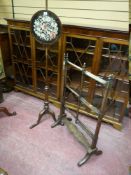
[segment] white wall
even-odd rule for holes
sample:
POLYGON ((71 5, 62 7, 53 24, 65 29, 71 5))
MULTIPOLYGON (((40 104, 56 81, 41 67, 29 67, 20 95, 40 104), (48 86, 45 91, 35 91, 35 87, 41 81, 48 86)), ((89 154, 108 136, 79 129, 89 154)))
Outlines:
POLYGON ((11 4, 12 6, 11 1, 12 0, 0 0, 0 24, 5 24, 6 23, 4 19, 5 18, 12 18, 12 9, 11 4))
POLYGON ((131 25, 131 0, 129 0, 129 22, 131 25))
MULTIPOLYGON (((84 1, 78 0, 48 0, 48 9, 52 11, 57 14, 60 18, 63 24, 73 24, 75 25, 91 27, 91 26, 96 27, 111 29, 122 30, 126 31, 128 30, 129 18, 129 0, 82 0, 84 1)), ((14 0, 14 4, 15 18, 27 19, 30 20, 32 15, 37 11, 40 10, 45 9, 45 0, 14 0)), ((11 10, 10 1, 12 0, 1 0, 0 2, 0 6, 2 2, 3 6, 4 7, 0 7, 0 12, 1 16, 11 16, 11 10)))

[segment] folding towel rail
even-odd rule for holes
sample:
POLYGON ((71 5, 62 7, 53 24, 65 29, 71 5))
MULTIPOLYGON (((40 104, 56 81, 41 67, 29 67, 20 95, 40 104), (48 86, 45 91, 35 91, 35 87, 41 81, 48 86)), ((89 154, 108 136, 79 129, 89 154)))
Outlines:
POLYGON ((105 80, 85 70, 85 65, 86 67, 85 63, 82 68, 74 64, 68 60, 68 55, 65 55, 64 59, 63 68, 63 75, 62 90, 62 94, 60 111, 60 115, 59 115, 57 120, 56 121, 52 126, 52 128, 58 125, 63 125, 65 124, 69 130, 81 144, 85 147, 87 151, 84 157, 78 162, 78 166, 80 166, 84 164, 93 154, 98 155, 102 154, 102 151, 98 150, 97 146, 96 148, 97 142, 102 120, 104 116, 105 110, 105 105, 107 101, 108 97, 109 90, 111 89, 112 85, 113 76, 111 74, 108 78, 108 80, 105 80), (85 76, 90 78, 103 85, 104 87, 104 93, 102 101, 101 106, 100 108, 95 107, 94 105, 90 103, 83 97, 82 98, 82 94, 84 79, 85 76), (78 117, 80 112, 80 110, 81 105, 82 103, 85 107, 90 109, 98 115, 97 123, 96 126, 94 134, 78 117), (71 66, 81 72, 81 78, 80 89, 79 93, 77 92, 73 89, 67 84, 67 72, 68 66, 71 66), (76 115, 72 114, 72 111, 67 107, 66 102, 66 94, 67 90, 75 96, 78 100, 76 115), (75 119, 75 123, 73 123, 71 118, 68 118, 66 113, 65 112, 66 110, 70 112, 75 119), (85 135, 82 131, 79 131, 82 129, 91 139, 91 143, 89 143, 89 142, 85 135), (76 126, 79 125, 79 127, 76 126), (80 126, 81 129, 79 129, 80 126))

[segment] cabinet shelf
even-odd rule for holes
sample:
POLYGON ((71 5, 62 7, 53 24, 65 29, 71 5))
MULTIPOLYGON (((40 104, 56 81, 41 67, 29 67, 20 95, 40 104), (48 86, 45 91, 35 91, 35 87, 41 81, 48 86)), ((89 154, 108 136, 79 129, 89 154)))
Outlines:
POLYGON ((33 87, 32 85, 23 84, 20 82, 16 82, 16 86, 15 84, 17 90, 18 86, 20 88, 24 88, 28 89, 32 91, 33 87))
POLYGON ((15 59, 13 59, 13 63, 20 63, 24 64, 29 65, 31 66, 32 64, 32 60, 31 59, 23 58, 23 60, 15 59))
POLYGON ((67 53, 68 51, 73 52, 75 51, 76 52, 85 54, 94 55, 94 52, 92 51, 86 51, 82 49, 78 48, 75 48, 74 50, 71 48, 66 48, 67 53))
MULTIPOLYGON (((124 103, 126 98, 127 100, 128 98, 128 93, 127 92, 123 93, 125 92, 113 91, 109 93, 108 98, 111 100, 113 100, 124 103)), ((100 96, 98 97, 102 97, 103 96, 102 91, 103 90, 98 89, 95 91, 95 95, 100 96)))
MULTIPOLYGON (((52 49, 48 49, 49 51, 54 53, 58 53, 58 49, 56 48, 52 49)), ((40 46, 38 47, 37 45, 36 49, 38 50, 45 51, 45 48, 41 46, 40 48, 40 46)))
POLYGON ((115 59, 124 61, 128 61, 128 58, 123 56, 124 57, 121 57, 117 55, 106 54, 102 54, 102 57, 115 59))
MULTIPOLYGON (((48 83, 52 85, 55 85, 56 87, 57 83, 57 82, 55 78, 54 79, 48 80, 48 83)), ((43 78, 37 77, 37 81, 41 81, 41 82, 45 83, 45 80, 43 78)))
POLYGON ((30 44, 26 44, 13 42, 12 44, 16 46, 19 46, 27 48, 31 48, 31 45, 30 44))
POLYGON ((109 72, 103 71, 98 74, 98 75, 103 78, 104 77, 109 77, 109 75, 113 74, 115 77, 115 79, 122 81, 128 84, 129 84, 128 74, 126 73, 122 74, 124 73, 113 72, 111 71, 109 72))
MULTIPOLYGON (((58 67, 56 66, 50 66, 49 64, 48 69, 49 70, 53 71, 57 73, 58 71, 58 67)), ((36 62, 36 66, 37 68, 41 68, 45 69, 45 65, 41 64, 36 62)))

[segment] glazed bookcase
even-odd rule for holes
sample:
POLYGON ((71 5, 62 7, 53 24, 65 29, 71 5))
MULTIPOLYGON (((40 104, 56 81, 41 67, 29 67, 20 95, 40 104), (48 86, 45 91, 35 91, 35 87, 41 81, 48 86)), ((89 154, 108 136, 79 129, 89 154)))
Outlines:
MULTIPOLYGON (((8 28, 10 41, 11 53, 13 66, 15 83, 15 89, 41 98, 44 99, 45 74, 45 46, 42 44, 38 43, 32 35, 31 31, 30 30, 30 23, 26 21, 8 20, 9 26, 8 28)), ((60 97, 60 91, 59 87, 60 81, 60 50, 61 40, 54 44, 56 45, 52 45, 48 47, 48 79, 49 83, 50 99, 52 101, 58 101, 60 97)))
MULTIPOLYGON (((71 26, 65 26, 63 34, 64 51, 62 52, 68 53, 69 61, 70 61, 79 66, 82 67, 84 62, 86 65, 86 70, 106 80, 108 79, 109 75, 113 75, 114 79, 113 80, 113 86, 110 92, 108 97, 108 101, 105 112, 105 116, 103 120, 107 122, 112 124, 115 128, 120 129, 122 128, 122 123, 125 112, 128 102, 129 89, 128 72, 128 34, 114 31, 107 31, 93 30, 89 28, 87 29, 75 28, 71 26)), ((84 83, 84 91, 82 95, 89 101, 96 106, 99 107, 101 103, 104 91, 104 87, 88 78, 84 83)), ((68 82, 71 87, 75 90, 79 92, 80 90, 80 75, 78 71, 69 67, 68 70, 68 82)), ((67 92, 67 96, 68 106, 73 110, 77 109, 77 99, 71 94, 67 92)), ((93 118, 97 118, 93 112, 88 110, 81 106, 81 112, 93 117, 93 118)))
MULTIPOLYGON (((105 79, 107 79, 110 74, 114 75, 113 83, 113 87, 110 92, 108 99, 107 110, 103 119, 103 121, 112 124, 116 128, 120 130, 122 127, 122 123, 125 112, 128 102, 129 87, 128 74, 128 33, 119 31, 111 31, 107 30, 64 25, 62 31, 62 35, 58 42, 53 45, 49 46, 48 51, 49 62, 48 67, 49 88, 50 94, 49 100, 56 105, 59 106, 60 102, 61 92, 62 68, 64 53, 68 54, 69 61, 70 61, 79 66, 82 67, 85 62, 86 66, 86 70, 105 79)), ((7 19, 10 42, 11 54, 13 66, 15 81, 15 89, 43 99, 44 99, 45 68, 45 46, 37 42, 32 35, 30 31, 30 22, 28 21, 12 19, 7 19)), ((84 83, 84 87, 83 96, 90 102, 94 104, 99 107, 102 98, 103 92, 103 87, 95 83, 92 79, 87 78, 84 83)), ((72 88, 79 91, 80 81, 80 75, 78 71, 73 68, 68 67, 68 82, 72 88)), ((75 97, 73 96, 67 91, 67 104, 70 109, 77 110, 77 105, 75 97)), ((85 109, 83 105, 80 110, 80 111, 90 117, 97 118, 93 112, 87 109, 85 109)))

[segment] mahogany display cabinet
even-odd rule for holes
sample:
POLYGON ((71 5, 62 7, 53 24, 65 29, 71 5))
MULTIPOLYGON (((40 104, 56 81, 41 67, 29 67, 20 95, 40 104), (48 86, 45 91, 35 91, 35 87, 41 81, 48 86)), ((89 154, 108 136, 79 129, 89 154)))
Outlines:
MULTIPOLYGON (((129 36, 128 32, 117 31, 113 30, 108 30, 75 26, 67 25, 63 25, 62 35, 58 42, 53 45, 49 46, 49 62, 48 69, 49 87, 50 93, 49 100, 59 107, 61 94, 61 89, 62 69, 63 63, 64 53, 68 54, 69 61, 70 61, 77 65, 82 67, 85 62, 86 66, 86 70, 105 79, 107 79, 110 74, 113 74, 114 77, 113 82, 113 87, 108 97, 107 109, 105 112, 105 116, 102 120, 111 124, 116 128, 120 130, 122 127, 122 122, 128 102, 129 89, 128 72, 128 42, 129 36)), ((7 19, 12 61, 13 65, 14 74, 15 80, 15 89, 43 99, 44 99, 45 68, 45 46, 41 44, 37 43, 31 33, 30 28, 30 21, 11 19, 7 19)), ((89 101, 97 106, 99 106, 102 99, 103 91, 103 87, 88 78, 85 80, 83 96, 89 101)), ((72 88, 79 90, 80 82, 80 75, 78 71, 69 67, 68 70, 68 82, 72 88)), ((71 95, 67 91, 67 104, 69 108, 73 110, 77 110, 77 105, 75 97, 71 95)), ((95 118, 98 118, 93 112, 83 107, 81 107, 80 111, 88 116, 95 118)))

